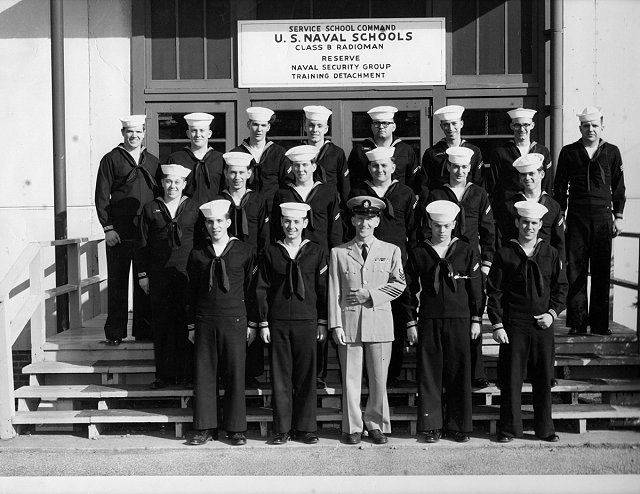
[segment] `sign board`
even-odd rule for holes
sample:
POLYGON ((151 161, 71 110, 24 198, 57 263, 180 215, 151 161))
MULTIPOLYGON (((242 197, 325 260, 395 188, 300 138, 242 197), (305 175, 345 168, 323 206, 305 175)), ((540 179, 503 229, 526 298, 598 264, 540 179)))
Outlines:
POLYGON ((445 85, 445 18, 412 18, 407 19, 362 19, 262 21, 238 21, 239 88, 292 87, 445 85))

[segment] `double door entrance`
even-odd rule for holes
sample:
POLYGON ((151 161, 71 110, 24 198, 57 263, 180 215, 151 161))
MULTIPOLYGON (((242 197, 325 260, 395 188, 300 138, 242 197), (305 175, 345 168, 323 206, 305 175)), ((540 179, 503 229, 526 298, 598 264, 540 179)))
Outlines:
MULTIPOLYGON (((419 157, 431 143, 429 115, 430 99, 418 99, 378 100, 373 99, 359 100, 256 100, 251 101, 252 106, 263 106, 273 109, 276 113, 272 123, 269 138, 287 148, 304 143, 306 138, 303 107, 309 105, 323 105, 333 111, 329 124, 330 128, 326 138, 343 148, 347 156, 355 143, 372 136, 371 121, 366 112, 375 106, 390 105, 398 108, 395 118, 396 128, 395 135, 412 146, 419 157)), ((188 102, 149 103, 148 110, 147 148, 164 162, 170 153, 187 145, 185 114, 193 112, 205 112, 213 114, 215 118, 212 127, 213 132, 210 142, 212 147, 222 152, 232 149, 248 135, 245 124, 246 114, 243 109, 238 109, 235 102, 196 103, 188 102)))

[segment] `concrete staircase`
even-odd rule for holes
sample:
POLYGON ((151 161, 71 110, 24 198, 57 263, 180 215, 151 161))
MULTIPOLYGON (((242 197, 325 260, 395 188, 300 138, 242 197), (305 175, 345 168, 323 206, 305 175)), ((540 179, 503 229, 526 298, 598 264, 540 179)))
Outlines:
MULTIPOLYGON (((16 390, 17 411, 12 422, 19 433, 25 427, 40 429, 86 427, 90 438, 96 437, 111 424, 175 424, 176 436, 184 434, 184 425, 192 422, 192 412, 189 408, 193 389, 175 386, 157 390, 149 389, 148 385, 154 378, 153 348, 151 343, 126 340, 118 347, 108 347, 103 342, 104 315, 86 322, 83 328, 66 331, 51 338, 44 344, 44 360, 25 367, 23 371, 29 375, 30 384, 16 390)), ((588 421, 593 426, 640 425, 640 358, 636 333, 630 329, 614 325, 612 336, 568 336, 561 321, 556 328, 556 376, 560 381, 554 389, 554 419, 573 421, 578 432, 586 431, 588 421)), ((415 357, 413 348, 408 348, 405 357, 403 381, 400 386, 389 389, 394 427, 404 425, 409 433, 416 434, 416 414, 415 357)), ((338 362, 335 357, 330 359, 327 389, 318 390, 318 423, 339 426, 342 389, 340 383, 338 362)), ((271 392, 267 371, 259 388, 246 390, 249 424, 257 424, 263 436, 267 435, 272 416, 270 406, 271 392)), ((474 391, 474 423, 488 425, 489 432, 494 432, 499 415, 499 389, 494 385, 474 391)), ((484 350, 488 377, 495 382, 498 345, 493 342, 489 327, 485 323, 484 350)), ((524 384, 524 419, 533 417, 526 401, 531 392, 530 384, 524 384)), ((363 397, 368 394, 364 386, 363 397)))

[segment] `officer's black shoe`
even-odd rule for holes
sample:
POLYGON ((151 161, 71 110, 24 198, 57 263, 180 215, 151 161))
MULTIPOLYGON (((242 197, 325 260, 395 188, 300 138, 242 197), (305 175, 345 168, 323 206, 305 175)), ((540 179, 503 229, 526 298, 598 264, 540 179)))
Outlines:
POLYGON ((216 435, 213 429, 207 429, 203 430, 199 430, 193 431, 193 435, 187 440, 187 445, 200 445, 204 444, 209 441, 216 439, 216 435))
POLYGON ((497 437, 497 442, 500 443, 508 443, 513 441, 513 437, 502 434, 499 434, 497 437))
POLYGON ((325 380, 323 378, 317 377, 316 379, 316 383, 317 389, 325 389, 327 388, 327 384, 325 380))
POLYGON ((374 444, 385 444, 388 442, 388 438, 382 433, 380 429, 374 429, 369 431, 369 436, 374 444))
POLYGON ((609 329, 599 330, 593 330, 592 328, 591 332, 592 334, 601 335, 611 335, 612 333, 613 332, 609 329))
POLYGON ((470 437, 466 434, 462 432, 458 431, 446 431, 446 436, 456 442, 462 443, 470 441, 470 437))
POLYGON ((472 387, 480 389, 484 388, 489 387, 491 383, 485 378, 476 378, 478 379, 473 379, 472 383, 472 387))
POLYGON ((441 437, 441 431, 439 430, 430 430, 426 431, 421 431, 420 433, 422 440, 426 443, 435 443, 439 441, 441 437))
POLYGON ((347 444, 353 445, 358 444, 361 442, 361 433, 359 432, 355 432, 353 433, 347 434, 343 434, 343 441, 346 445, 347 444))
POLYGON ((302 433, 298 433, 295 438, 306 444, 315 444, 319 442, 319 438, 316 432, 306 432, 302 433))
POLYGON ((247 441, 245 434, 242 432, 236 432, 232 433, 227 433, 227 437, 230 441, 231 445, 235 446, 246 445, 247 441))
POLYGON ((557 379, 553 378, 552 378, 550 382, 550 384, 551 388, 555 387, 559 384, 558 383, 557 379))
POLYGON ((121 344, 122 340, 121 338, 117 338, 113 339, 106 339, 106 345, 111 346, 117 346, 121 344))
POLYGON ((541 440, 547 442, 558 442, 559 440, 559 436, 555 433, 543 438, 538 438, 541 440))
POLYGON ((274 435, 272 442, 272 444, 276 445, 280 445, 284 444, 289 441, 291 437, 289 432, 285 432, 287 433, 278 433, 274 435))

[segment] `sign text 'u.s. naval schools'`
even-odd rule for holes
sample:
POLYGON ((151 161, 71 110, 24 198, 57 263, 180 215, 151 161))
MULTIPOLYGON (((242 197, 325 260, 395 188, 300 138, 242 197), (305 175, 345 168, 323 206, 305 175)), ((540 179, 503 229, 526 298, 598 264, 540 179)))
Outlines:
POLYGON ((417 19, 374 19, 279 21, 238 21, 239 43, 239 87, 301 87, 322 86, 437 85, 445 83, 445 73, 444 18, 421 18, 417 19))

